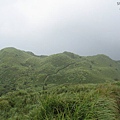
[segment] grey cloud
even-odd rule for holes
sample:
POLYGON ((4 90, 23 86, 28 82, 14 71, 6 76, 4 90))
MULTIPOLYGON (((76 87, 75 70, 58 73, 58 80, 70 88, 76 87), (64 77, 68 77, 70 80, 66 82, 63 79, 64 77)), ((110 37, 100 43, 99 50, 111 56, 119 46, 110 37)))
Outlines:
POLYGON ((41 1, 37 0, 31 1, 33 0, 13 0, 9 1, 5 0, 0 2, 0 43, 1 41, 0 48, 11 46, 21 49, 31 51, 37 54, 52 54, 61 52, 65 51, 69 51, 74 52, 80 55, 93 55, 102 53, 108 55, 114 59, 120 59, 120 55, 119 53, 120 49, 119 44, 120 46, 119 34, 120 36, 120 11, 117 5, 117 1, 113 0, 97 0, 99 1, 93 0, 68 0, 64 1, 64 0, 59 1, 54 0, 48 1, 50 0, 41 1))

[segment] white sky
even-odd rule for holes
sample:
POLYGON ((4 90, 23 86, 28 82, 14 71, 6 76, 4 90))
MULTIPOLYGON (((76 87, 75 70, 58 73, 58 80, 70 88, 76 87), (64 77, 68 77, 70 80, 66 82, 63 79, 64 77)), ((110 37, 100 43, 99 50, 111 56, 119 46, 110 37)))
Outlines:
POLYGON ((53 54, 65 51, 69 51, 81 55, 86 55, 105 54, 109 56, 114 59, 120 59, 120 14, 120 6, 116 3, 120 1, 114 0, 0 0, 0 49, 7 47, 15 47, 19 49, 30 51, 40 55, 43 54, 53 54))

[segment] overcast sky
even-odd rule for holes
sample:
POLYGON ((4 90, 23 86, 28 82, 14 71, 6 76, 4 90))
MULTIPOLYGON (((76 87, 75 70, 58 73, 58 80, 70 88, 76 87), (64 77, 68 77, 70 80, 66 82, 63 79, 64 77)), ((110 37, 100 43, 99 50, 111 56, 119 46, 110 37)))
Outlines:
POLYGON ((14 47, 23 50, 27 51, 31 51, 38 55, 48 55, 62 52, 67 51, 73 52, 82 56, 94 55, 99 54, 105 54, 109 56, 113 59, 120 59, 120 5, 117 5, 117 2, 120 2, 119 0, 0 0, 0 49, 7 47, 14 47))

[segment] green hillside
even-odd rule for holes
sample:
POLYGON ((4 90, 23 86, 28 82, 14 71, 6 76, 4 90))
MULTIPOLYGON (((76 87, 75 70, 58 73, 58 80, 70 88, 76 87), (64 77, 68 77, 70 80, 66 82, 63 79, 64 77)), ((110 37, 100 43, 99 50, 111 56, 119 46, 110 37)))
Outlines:
POLYGON ((78 85, 67 84, 56 86, 53 88, 49 88, 48 90, 42 91, 36 91, 32 90, 26 91, 27 90, 22 90, 11 92, 1 97, 0 98, 0 120, 120 120, 120 83, 114 84, 106 83, 108 84, 83 84, 85 85, 77 84, 78 85))
POLYGON ((119 81, 120 79, 120 63, 119 61, 115 61, 104 55, 88 56, 86 57, 77 55, 73 53, 67 52, 65 52, 48 56, 37 56, 35 55, 31 52, 27 52, 23 51, 13 48, 5 48, 1 50, 0 51, 0 95, 11 91, 23 89, 30 89, 33 87, 36 89, 46 89, 52 86, 67 83, 74 83, 72 84, 79 83, 97 83, 110 82, 119 81))
POLYGON ((0 50, 0 120, 120 120, 120 67, 120 61, 116 61, 112 59, 105 55, 86 56, 80 56, 70 52, 65 52, 48 56, 42 55, 38 56, 31 52, 26 51, 22 51, 15 48, 10 47, 0 50))

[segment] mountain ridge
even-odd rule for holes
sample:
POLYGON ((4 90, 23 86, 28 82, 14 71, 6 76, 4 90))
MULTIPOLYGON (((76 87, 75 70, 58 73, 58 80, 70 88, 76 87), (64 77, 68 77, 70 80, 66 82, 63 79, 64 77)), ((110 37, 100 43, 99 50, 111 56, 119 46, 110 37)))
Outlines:
POLYGON ((118 61, 113 60, 107 56, 102 54, 103 55, 87 56, 80 56, 76 54, 70 52, 64 51, 66 52, 51 55, 47 56, 42 55, 38 56, 31 52, 25 51, 20 50, 15 48, 9 47, 10 48, 5 48, 1 50, 0 51, 0 92, 1 90, 0 95, 1 95, 10 91, 15 90, 24 89, 28 89, 33 87, 36 89, 46 89, 50 86, 58 84, 71 83, 75 84, 78 83, 82 84, 95 83, 111 82, 118 81, 120 80, 120 62, 118 61))

